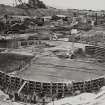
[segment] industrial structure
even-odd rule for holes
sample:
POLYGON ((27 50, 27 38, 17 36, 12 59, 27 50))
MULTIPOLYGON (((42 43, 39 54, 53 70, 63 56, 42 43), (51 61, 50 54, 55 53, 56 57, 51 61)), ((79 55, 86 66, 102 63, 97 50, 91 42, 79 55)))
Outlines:
POLYGON ((25 3, 21 0, 15 0, 15 7, 22 8, 26 12, 27 16, 10 16, 6 14, 1 22, 0 26, 1 31, 0 44, 0 89, 5 93, 9 95, 10 99, 19 102, 38 104, 39 103, 44 105, 49 103, 66 97, 75 96, 82 93, 87 92, 98 92, 101 88, 101 87, 105 86, 105 65, 104 67, 105 59, 105 46, 104 48, 105 42, 104 33, 100 32, 93 35, 89 34, 89 32, 93 31, 99 28, 98 26, 103 27, 100 29, 104 29, 105 20, 104 18, 105 14, 99 17, 97 12, 94 16, 88 16, 88 13, 81 15, 82 14, 74 11, 72 16, 58 15, 55 14, 51 16, 34 16, 30 13, 30 9, 35 8, 33 9, 42 8, 46 8, 42 1, 36 0, 29 0, 28 3, 25 3))

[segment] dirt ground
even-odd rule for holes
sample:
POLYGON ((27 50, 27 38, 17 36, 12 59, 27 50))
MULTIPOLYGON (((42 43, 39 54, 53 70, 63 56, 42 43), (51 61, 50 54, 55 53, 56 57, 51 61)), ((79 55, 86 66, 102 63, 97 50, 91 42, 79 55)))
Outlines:
MULTIPOLYGON (((56 56, 52 53, 53 50, 60 49, 67 49, 71 47, 72 45, 73 44, 69 42, 57 41, 48 41, 46 42, 52 45, 55 45, 55 47, 50 48, 46 48, 43 50, 45 51, 40 54, 38 54, 37 53, 36 58, 29 66, 28 69, 26 69, 20 72, 17 72, 17 76, 18 76, 27 80, 27 79, 36 81, 49 82, 62 82, 70 80, 74 80, 78 81, 97 78, 100 76, 103 76, 105 73, 105 69, 104 65, 96 64, 92 62, 87 59, 82 60, 78 59, 61 59, 56 56)), ((85 44, 81 44, 77 43, 76 42, 75 47, 84 48, 85 44)))

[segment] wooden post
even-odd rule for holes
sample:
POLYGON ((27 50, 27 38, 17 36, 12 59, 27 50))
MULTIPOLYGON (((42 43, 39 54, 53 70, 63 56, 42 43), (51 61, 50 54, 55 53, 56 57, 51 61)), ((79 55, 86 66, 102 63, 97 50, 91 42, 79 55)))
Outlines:
POLYGON ((50 84, 51 89, 50 87, 51 98, 52 97, 53 99, 53 95, 52 86, 52 81, 50 84))
POLYGON ((24 87, 26 85, 27 81, 25 81, 22 85, 18 91, 18 95, 19 95, 21 91, 24 87))
POLYGON ((56 92, 58 98, 58 84, 57 82, 57 87, 56 92))
POLYGON ((65 89, 64 88, 65 84, 63 82, 63 92, 62 97, 66 96, 65 95, 65 89))

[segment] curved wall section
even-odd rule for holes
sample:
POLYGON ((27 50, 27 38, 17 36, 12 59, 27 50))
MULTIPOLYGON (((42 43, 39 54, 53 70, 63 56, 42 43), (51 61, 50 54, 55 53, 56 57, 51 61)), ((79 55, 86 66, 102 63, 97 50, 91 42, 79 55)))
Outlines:
POLYGON ((0 72, 0 89, 6 93, 7 94, 11 96, 14 96, 15 98, 15 100, 32 103, 42 102, 44 97, 46 97, 46 102, 49 102, 53 100, 54 99, 59 99, 64 97, 71 96, 81 93, 86 92, 97 92, 101 87, 105 85, 105 77, 100 77, 96 79, 92 80, 76 82, 76 81, 69 82, 63 83, 51 83, 53 82, 49 83, 36 81, 31 81, 25 80, 21 78, 11 76, 6 74, 2 72, 0 72))

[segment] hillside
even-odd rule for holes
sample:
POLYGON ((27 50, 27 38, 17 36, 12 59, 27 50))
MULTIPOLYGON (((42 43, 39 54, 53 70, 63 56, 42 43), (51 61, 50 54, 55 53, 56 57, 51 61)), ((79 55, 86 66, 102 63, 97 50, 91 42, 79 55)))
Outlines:
POLYGON ((28 13, 31 13, 29 14, 35 16, 45 16, 57 14, 66 15, 71 15, 71 12, 70 12, 63 10, 52 8, 42 9, 44 8, 37 8, 39 9, 31 8, 27 9, 17 8, 11 6, 0 4, 0 16, 2 16, 6 14, 11 15, 21 15, 26 16, 24 15, 29 15, 28 13))
POLYGON ((42 8, 46 9, 47 8, 46 4, 42 3, 44 2, 40 0, 28 0, 28 3, 23 3, 22 1, 18 1, 21 3, 18 5, 16 5, 16 7, 21 8, 27 7, 28 8, 34 8, 35 9, 42 8))
POLYGON ((1 4, 0 5, 0 14, 1 16, 6 14, 11 15, 25 15, 25 13, 23 9, 15 8, 7 5, 1 4))

